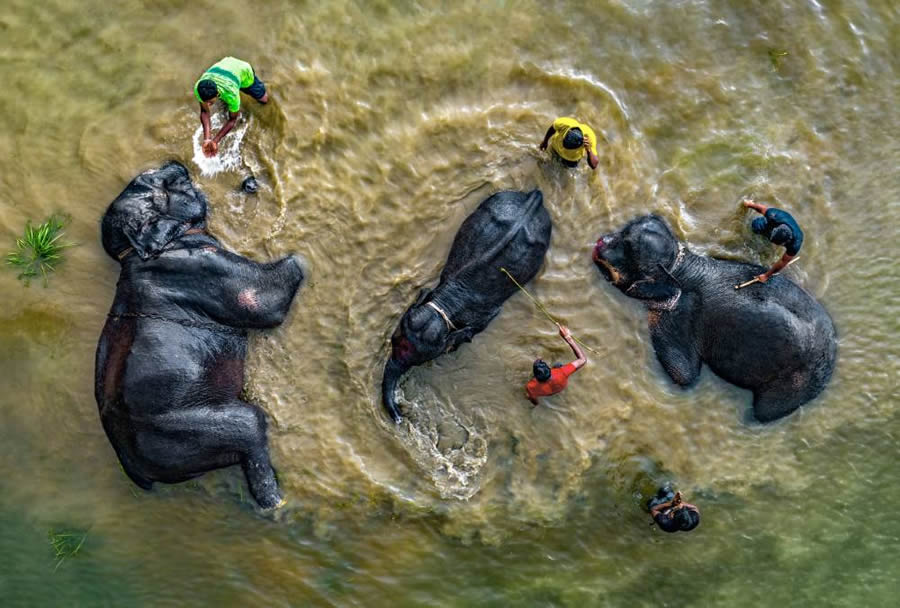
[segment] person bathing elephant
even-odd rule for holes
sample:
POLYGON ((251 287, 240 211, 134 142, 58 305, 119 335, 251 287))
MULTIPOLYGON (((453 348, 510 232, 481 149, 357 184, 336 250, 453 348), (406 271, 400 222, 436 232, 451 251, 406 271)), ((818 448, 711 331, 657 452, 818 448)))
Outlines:
POLYGON ((761 273, 764 269, 750 264, 695 255, 677 241, 664 221, 657 216, 649 215, 632 220, 619 231, 600 237, 593 251, 593 260, 603 276, 627 296, 641 300, 647 305, 651 338, 657 356, 664 369, 677 384, 687 387, 697 380, 703 362, 726 381, 754 392, 753 410, 756 420, 767 422, 786 416, 818 395, 829 381, 835 364, 837 343, 834 325, 826 310, 808 293, 784 276, 776 275, 763 284, 736 291, 733 286, 748 276, 761 273))
POLYGON ((394 421, 400 424, 402 417, 395 398, 396 384, 407 370, 454 350, 483 330, 500 311, 503 304, 518 288, 499 269, 504 266, 522 284, 531 280, 540 268, 549 245, 552 227, 550 217, 544 206, 542 192, 535 190, 529 193, 505 191, 490 196, 465 220, 456 235, 438 285, 433 289, 423 289, 415 302, 403 315, 391 339, 392 351, 384 370, 382 386, 383 404, 394 421))
POLYGON ((154 482, 175 483, 194 478, 209 470, 241 464, 252 496, 262 508, 276 507, 283 503, 268 452, 265 415, 259 407, 241 400, 248 329, 272 328, 283 322, 304 275, 294 255, 269 263, 257 263, 223 249, 217 239, 206 232, 207 199, 191 182, 187 169, 176 161, 138 175, 108 207, 101 225, 103 249, 122 265, 115 297, 97 347, 94 389, 102 425, 127 475, 141 488, 149 490, 154 482))

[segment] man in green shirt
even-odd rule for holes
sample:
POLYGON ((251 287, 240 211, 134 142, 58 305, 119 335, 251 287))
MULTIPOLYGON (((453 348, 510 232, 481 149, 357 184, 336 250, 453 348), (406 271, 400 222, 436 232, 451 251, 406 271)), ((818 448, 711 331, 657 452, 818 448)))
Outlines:
POLYGON ((210 158, 216 154, 219 142, 234 126, 240 114, 240 92, 246 93, 262 104, 268 103, 268 96, 264 84, 255 74, 250 64, 232 57, 226 57, 207 69, 195 84, 194 93, 200 104, 200 118, 203 129, 203 153, 210 158), (217 97, 221 98, 229 113, 229 118, 214 137, 210 137, 210 106, 217 97))

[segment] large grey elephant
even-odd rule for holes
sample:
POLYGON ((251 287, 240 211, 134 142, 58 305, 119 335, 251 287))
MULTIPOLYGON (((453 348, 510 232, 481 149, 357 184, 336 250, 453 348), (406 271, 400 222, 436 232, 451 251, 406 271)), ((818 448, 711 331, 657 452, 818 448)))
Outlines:
POLYGON ((395 422, 399 423, 402 418, 395 396, 397 382, 407 370, 455 349, 483 330, 500 311, 503 303, 518 289, 499 268, 504 267, 522 284, 531 280, 541 267, 550 241, 552 224, 539 189, 529 193, 510 191, 499 192, 486 199, 463 223, 456 235, 438 285, 433 289, 422 290, 415 302, 403 315, 391 339, 392 351, 384 370, 382 388, 384 406, 395 422))
POLYGON ((696 255, 680 244, 662 218, 650 215, 632 220, 620 230, 600 237, 593 251, 594 262, 604 277, 626 295, 643 301, 647 305, 651 339, 658 358, 664 369, 677 384, 687 387, 697 380, 703 362, 726 381, 754 392, 753 410, 757 421, 768 422, 786 416, 819 394, 826 386, 834 369, 837 346, 835 329, 829 314, 812 296, 785 276, 776 275, 767 282, 736 290, 734 286, 765 271, 760 266, 696 255))
POLYGON ((253 499, 263 508, 277 507, 282 500, 268 451, 265 413, 257 406, 241 400, 248 329, 272 328, 282 323, 304 276, 298 261, 293 255, 272 263, 257 263, 223 249, 218 240, 206 231, 207 199, 192 183, 185 167, 175 161, 137 176, 111 204, 102 219, 102 240, 105 251, 122 265, 115 297, 98 345, 96 357, 95 390, 101 421, 126 473, 138 486, 149 490, 155 481, 173 483, 190 479, 212 469, 241 464, 253 499))

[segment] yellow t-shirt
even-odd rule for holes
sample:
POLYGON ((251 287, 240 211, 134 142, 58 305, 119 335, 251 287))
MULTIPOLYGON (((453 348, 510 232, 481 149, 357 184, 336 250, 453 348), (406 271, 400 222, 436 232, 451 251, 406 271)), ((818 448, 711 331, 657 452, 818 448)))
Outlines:
POLYGON ((585 148, 582 146, 576 149, 569 149, 564 147, 563 141, 570 128, 577 127, 581 130, 584 137, 590 144, 590 148, 594 155, 598 155, 597 148, 597 139, 594 132, 589 126, 569 117, 562 117, 554 121, 553 126, 555 132, 551 137, 549 143, 550 147, 561 157, 566 160, 574 162, 580 161, 585 156, 585 148))

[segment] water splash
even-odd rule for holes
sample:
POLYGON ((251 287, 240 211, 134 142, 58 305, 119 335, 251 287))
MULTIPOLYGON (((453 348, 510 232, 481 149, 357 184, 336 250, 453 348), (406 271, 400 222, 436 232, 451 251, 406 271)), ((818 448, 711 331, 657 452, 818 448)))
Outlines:
POLYGON ((487 462, 488 454, 484 421, 468 420, 453 408, 452 404, 443 404, 428 386, 420 397, 422 405, 407 399, 402 389, 398 389, 398 400, 407 418, 409 435, 405 445, 418 464, 429 476, 443 499, 470 500, 481 488, 482 470, 487 462))
MULTIPOLYGON (((241 145, 244 137, 252 121, 252 117, 248 116, 239 119, 238 125, 221 141, 217 155, 211 158, 206 157, 202 150, 202 126, 197 128, 193 135, 192 141, 193 151, 193 161, 204 177, 209 177, 224 171, 235 171, 241 169, 244 164, 241 154, 241 145)), ((211 114, 211 131, 216 133, 224 121, 222 114, 211 114)))

